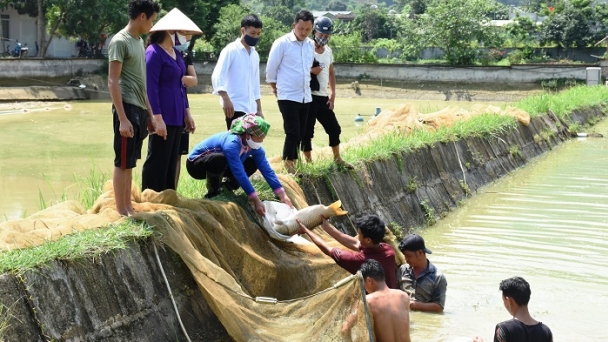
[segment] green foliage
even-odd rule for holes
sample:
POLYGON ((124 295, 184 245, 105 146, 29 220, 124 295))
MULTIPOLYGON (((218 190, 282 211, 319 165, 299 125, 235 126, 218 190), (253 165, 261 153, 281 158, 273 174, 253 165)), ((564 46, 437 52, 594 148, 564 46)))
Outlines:
POLYGON ((54 0, 46 0, 46 17, 49 27, 57 29, 52 34, 73 38, 80 37, 87 41, 92 45, 99 43, 101 33, 113 33, 118 31, 124 27, 128 21, 127 6, 122 0, 107 0, 99 1, 77 0, 64 1, 54 0))
POLYGON ((241 36, 240 27, 240 20, 246 15, 250 13, 249 9, 240 5, 236 5, 232 4, 221 8, 217 23, 214 25, 215 35, 211 38, 210 42, 214 49, 217 55, 229 43, 241 36), (240 18, 237 21, 236 18, 240 18))
POLYGON ((344 2, 339 0, 331 0, 325 8, 325 10, 332 11, 345 11, 348 9, 348 5, 344 2))
POLYGON ((152 236, 154 232, 152 227, 145 223, 139 223, 133 220, 126 220, 119 224, 113 224, 95 229, 91 229, 81 232, 67 235, 55 241, 50 241, 38 246, 21 250, 13 250, 0 252, 0 274, 11 272, 23 272, 45 264, 52 260, 61 259, 74 259, 85 256, 93 257, 115 249, 123 249, 127 247, 127 243, 134 240, 152 236))
POLYGON ((535 44, 535 36, 538 31, 538 27, 530 18, 526 17, 517 16, 514 20, 514 22, 509 24, 505 26, 506 33, 516 46, 519 45, 529 46, 535 44))
MULTIPOLYGON (((238 5, 230 5, 221 9, 219 19, 215 26, 216 32, 210 42, 217 56, 226 45, 241 36, 240 27, 240 22, 243 17, 252 12, 248 8, 238 5), (233 18, 239 18, 237 21, 233 18)), ((272 18, 261 16, 260 18, 263 23, 263 27, 259 42, 256 47, 261 59, 267 58, 270 49, 275 39, 288 32, 291 28, 272 18)))
POLYGON ((286 26, 291 27, 294 21, 295 14, 287 7, 283 5, 279 5, 281 6, 267 7, 262 13, 264 17, 273 19, 286 26))
POLYGON ((515 65, 522 64, 524 61, 524 53, 520 50, 514 50, 509 53, 508 53, 507 57, 509 61, 510 65, 515 65))
POLYGON ((421 19, 422 23, 421 27, 426 28, 425 34, 428 42, 433 46, 442 47, 445 53, 445 59, 452 65, 463 65, 472 64, 477 54, 476 48, 472 46, 472 42, 482 42, 487 46, 500 46, 499 42, 500 36, 496 27, 486 25, 488 21, 485 14, 490 7, 488 0, 465 0, 461 1, 437 0, 427 8, 427 14, 421 19))
MULTIPOLYGON (((305 0, 252 0, 247 2, 247 5, 243 0, 243 4, 249 6, 253 9, 255 13, 263 13, 265 8, 269 8, 281 6, 287 7, 294 14, 301 9, 305 7, 305 0)), ((237 4, 240 2, 236 2, 237 4)))
POLYGON ((287 26, 276 20, 262 16, 261 18, 263 22, 263 28, 260 40, 256 46, 256 48, 262 60, 266 60, 273 43, 277 39, 291 30, 291 26, 287 26))
POLYGON ((205 40, 201 39, 198 39, 194 44, 192 51, 194 52, 194 56, 192 56, 196 59, 209 59, 213 57, 214 55, 214 50, 213 45, 209 42, 205 40))
POLYGON ((418 57, 423 49, 426 47, 425 44, 424 30, 420 28, 420 22, 417 20, 412 20, 406 19, 397 21, 398 27, 397 39, 402 47, 400 59, 409 61, 418 59, 418 57))
POLYGON ((585 86, 576 86, 558 93, 547 93, 526 98, 516 103, 515 106, 527 112, 532 116, 537 116, 546 114, 550 108, 556 115, 564 119, 573 110, 588 106, 592 106, 604 103, 608 100, 608 87, 604 86, 595 86, 591 87, 585 86))
POLYGON ((397 40, 391 39, 381 38, 374 41, 372 52, 375 55, 377 55, 379 50, 383 49, 388 52, 388 58, 391 58, 395 56, 395 54, 403 49, 403 47, 397 40))
POLYGON ((556 44, 562 47, 567 48, 586 47, 591 41, 593 36, 589 22, 590 18, 583 9, 572 6, 566 6, 565 10, 561 13, 556 14, 551 16, 543 23, 540 40, 542 45, 556 44))
POLYGON ((350 24, 352 32, 360 32, 363 42, 368 42, 375 39, 382 38, 392 38, 397 35, 398 29, 398 21, 397 17, 388 14, 388 10, 384 7, 373 8, 370 6, 365 6, 356 12, 355 18, 350 24))
POLYGON ((333 35, 330 41, 330 45, 334 54, 334 61, 337 63, 374 63, 378 61, 375 55, 368 51, 368 49, 362 46, 361 38, 361 34, 357 32, 345 35, 333 35))

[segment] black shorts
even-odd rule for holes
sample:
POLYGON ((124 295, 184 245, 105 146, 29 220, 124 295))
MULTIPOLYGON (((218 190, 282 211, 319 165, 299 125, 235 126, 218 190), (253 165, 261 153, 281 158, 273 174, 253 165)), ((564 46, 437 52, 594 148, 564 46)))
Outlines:
POLYGON ((125 111, 125 115, 132 125, 134 134, 132 138, 122 137, 119 130, 120 124, 115 106, 112 105, 114 137, 114 150, 115 154, 114 165, 122 169, 133 169, 136 165, 136 160, 141 158, 141 152, 143 140, 147 137, 148 133, 147 129, 148 115, 147 110, 131 104, 123 102, 123 106, 125 111))

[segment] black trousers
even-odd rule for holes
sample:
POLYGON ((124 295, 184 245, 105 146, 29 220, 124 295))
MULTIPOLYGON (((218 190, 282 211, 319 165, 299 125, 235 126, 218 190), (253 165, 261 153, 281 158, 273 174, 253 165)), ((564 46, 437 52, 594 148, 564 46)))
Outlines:
POLYGON ((234 120, 245 115, 247 113, 239 111, 235 111, 233 117, 231 118, 229 118, 225 116, 226 126, 227 124, 227 130, 230 130, 231 125, 234 120))
POLYGON ((334 147, 340 144, 341 127, 338 122, 335 113, 329 107, 327 103, 329 99, 327 96, 320 96, 312 95, 313 100, 309 112, 306 124, 306 129, 302 140, 301 147, 302 151, 307 152, 312 150, 312 145, 311 141, 314 136, 314 127, 317 121, 322 125, 329 138, 329 146, 334 147))
POLYGON ((302 137, 304 136, 310 103, 303 103, 287 100, 279 100, 278 105, 283 118, 284 130, 286 135, 284 145, 282 159, 285 160, 294 160, 298 159, 299 149, 302 137))
POLYGON ((142 190, 148 189, 152 189, 159 192, 168 189, 175 189, 176 183, 176 179, 177 165, 180 155, 181 136, 183 131, 183 126, 166 126, 167 132, 167 136, 166 140, 155 134, 151 134, 148 139, 148 153, 142 169, 142 190))
MULTIPOLYGON (((187 160, 186 165, 187 170, 191 177, 201 180, 206 178, 207 173, 214 174, 219 174, 224 173, 224 176, 230 178, 231 182, 236 182, 229 167, 225 156, 221 153, 211 153, 206 155, 205 155, 198 158, 193 161, 187 160)), ((257 171, 257 166, 252 156, 250 156, 244 161, 243 165, 247 176, 250 176, 257 171)))

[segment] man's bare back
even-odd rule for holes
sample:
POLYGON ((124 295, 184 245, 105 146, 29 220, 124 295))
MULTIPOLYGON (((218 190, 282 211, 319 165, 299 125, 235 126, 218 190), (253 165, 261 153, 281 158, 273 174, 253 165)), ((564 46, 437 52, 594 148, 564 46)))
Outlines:
POLYGON ((366 297, 374 322, 374 331, 377 342, 410 342, 409 323, 409 309, 410 299, 407 293, 399 290, 392 289, 385 287, 384 289, 368 294, 366 297))

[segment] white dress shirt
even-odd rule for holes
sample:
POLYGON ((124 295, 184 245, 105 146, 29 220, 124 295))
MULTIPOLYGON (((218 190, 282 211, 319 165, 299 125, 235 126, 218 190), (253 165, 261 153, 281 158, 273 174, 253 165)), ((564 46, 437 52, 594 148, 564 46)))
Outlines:
POLYGON ((314 43, 311 39, 307 38, 303 41, 298 41, 293 31, 275 40, 270 51, 266 69, 266 79, 267 83, 276 83, 277 95, 277 100, 289 100, 301 103, 308 103, 312 101, 310 85, 310 71, 314 57, 314 43))
MULTIPOLYGON (((221 52, 216 65, 212 74, 212 78, 213 94, 218 95, 220 91, 225 91, 233 104, 234 110, 246 113, 257 113, 257 105, 256 100, 260 99, 259 55, 254 47, 250 47, 250 53, 248 53, 240 38, 235 41, 227 45, 221 52)), ((220 103, 223 108, 223 100, 220 96, 220 103)))

